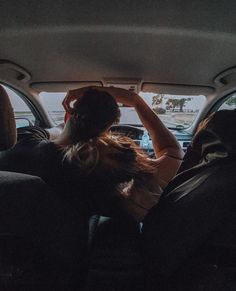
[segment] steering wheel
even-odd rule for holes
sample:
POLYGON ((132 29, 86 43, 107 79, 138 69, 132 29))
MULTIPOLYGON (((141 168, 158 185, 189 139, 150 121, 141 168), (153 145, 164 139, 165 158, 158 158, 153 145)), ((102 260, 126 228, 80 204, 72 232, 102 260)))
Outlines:
MULTIPOLYGON (((141 145, 141 140, 144 132, 144 128, 138 128, 134 126, 130 125, 113 125, 110 130, 111 130, 111 132, 119 133, 119 134, 127 136, 137 143, 140 147, 141 145)), ((142 149, 145 151, 146 151, 150 158, 155 158, 155 155, 152 148, 151 148, 148 150, 142 149)))
POLYGON ((110 132, 116 132, 121 134, 127 136, 136 141, 140 141, 144 132, 144 129, 142 128, 138 128, 134 126, 128 125, 113 125, 110 130, 112 131, 110 132))

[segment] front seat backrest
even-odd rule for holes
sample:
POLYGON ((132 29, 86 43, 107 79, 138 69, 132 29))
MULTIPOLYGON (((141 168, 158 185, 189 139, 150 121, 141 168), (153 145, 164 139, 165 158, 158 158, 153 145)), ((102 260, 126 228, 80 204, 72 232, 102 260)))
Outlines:
MULTIPOLYGON (((236 157, 235 128, 229 133, 217 130, 211 126, 197 135, 200 157, 201 159, 193 167, 178 174, 170 183, 165 190, 158 204, 152 209, 143 222, 143 236, 145 252, 145 256, 147 260, 147 273, 152 281, 167 282, 177 272, 182 268, 188 266, 192 259, 195 259, 196 253, 202 250, 204 244, 208 243, 214 235, 222 229, 222 227, 235 209, 236 171, 236 157)), ((229 121, 235 122, 236 112, 223 112, 216 115, 219 116, 225 114, 229 121)), ((227 119, 223 118, 226 128, 229 129, 226 124, 227 119)), ((186 270, 182 272, 186 277, 186 270)), ((215 120, 213 125, 217 124, 215 120)))
MULTIPOLYGON (((224 221, 229 213, 233 205, 236 186, 235 176, 236 174, 236 163, 228 161, 225 165, 216 165, 202 169, 198 174, 196 172, 181 184, 163 196, 159 203, 153 208, 144 221, 143 231, 145 252, 149 262, 149 266, 154 273, 167 277, 177 270, 208 238, 224 221)), ((179 175, 176 179, 180 179, 182 175, 187 174, 186 172, 179 175)))
POLYGON ((16 131, 16 127, 14 115, 12 107, 8 96, 5 90, 1 85, 0 87, 0 151, 6 150, 14 145, 16 141, 16 135, 17 137, 16 131))

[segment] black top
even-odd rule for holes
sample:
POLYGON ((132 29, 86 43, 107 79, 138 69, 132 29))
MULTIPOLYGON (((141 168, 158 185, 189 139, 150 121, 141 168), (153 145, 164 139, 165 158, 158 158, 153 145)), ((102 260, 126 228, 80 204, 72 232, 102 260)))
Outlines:
POLYGON ((7 151, 0 152, 0 170, 24 173, 41 177, 61 198, 71 202, 74 205, 80 208, 80 211, 89 211, 90 214, 105 214, 106 210, 113 211, 114 201, 109 192, 108 186, 98 181, 92 181, 90 177, 82 176, 78 169, 74 166, 66 162, 63 150, 49 140, 49 134, 44 130, 38 127, 26 127, 18 130, 18 142, 15 147, 7 151))
POLYGON ((37 127, 28 127, 19 129, 18 134, 18 142, 15 147, 7 151, 0 153, 0 169, 2 170, 19 172, 34 175, 39 176, 51 184, 55 184, 55 179, 58 178, 55 173, 60 165, 61 155, 62 155, 61 151, 57 149, 54 143, 50 142, 48 133, 44 130, 37 127))

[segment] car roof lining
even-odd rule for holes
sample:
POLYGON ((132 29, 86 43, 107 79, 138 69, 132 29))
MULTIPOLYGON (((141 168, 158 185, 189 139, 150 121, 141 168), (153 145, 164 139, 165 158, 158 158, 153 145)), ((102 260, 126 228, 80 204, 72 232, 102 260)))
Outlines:
POLYGON ((208 40, 198 37, 182 35, 183 36, 161 34, 157 35, 139 33, 135 34, 126 32, 115 34, 117 33, 83 33, 79 34, 75 33, 71 33, 67 34, 63 32, 53 36, 49 33, 45 34, 32 33, 30 37, 32 41, 31 47, 26 45, 29 35, 21 37, 19 35, 13 38, 3 38, 1 45, 0 52, 6 59, 13 60, 17 58, 17 62, 31 73, 32 77, 31 82, 60 81, 71 81, 98 80, 111 77, 120 78, 135 78, 150 82, 170 83, 191 85, 214 86, 213 79, 217 75, 222 71, 230 67, 236 58, 235 42, 232 40, 223 42, 218 39, 212 40, 208 40), (38 58, 30 57, 32 51, 38 51, 38 58), (21 50, 17 49, 20 44, 24 48, 21 50), (176 47, 176 49, 167 50, 171 47, 176 47), (221 55, 224 50, 224 57, 221 55))
POLYGON ((0 10, 0 23, 1 27, 0 36, 0 58, 12 61, 29 71, 32 77, 30 83, 68 81, 72 82, 88 80, 102 80, 106 78, 131 78, 140 79, 144 82, 151 82, 206 86, 215 86, 214 79, 219 73, 235 65, 236 60, 235 15, 236 2, 232 0, 222 3, 222 1, 196 1, 179 0, 167 1, 123 1, 71 1, 33 0, 29 1, 5 1, 0 10))

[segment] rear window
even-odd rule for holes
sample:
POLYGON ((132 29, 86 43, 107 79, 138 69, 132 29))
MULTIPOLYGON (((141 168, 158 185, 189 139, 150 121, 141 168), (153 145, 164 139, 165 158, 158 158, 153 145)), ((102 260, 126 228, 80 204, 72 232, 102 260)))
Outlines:
MULTIPOLYGON (((160 118, 168 128, 181 129, 188 128, 193 122, 201 110, 204 104, 205 100, 205 95, 180 95, 160 94, 149 92, 140 92, 139 94, 153 110, 157 113, 160 118)), ((62 102, 67 92, 56 93, 48 92, 41 92, 40 95, 40 99, 44 107, 47 111, 52 119, 56 124, 63 122, 64 115, 65 111, 62 105, 62 102)), ((143 126, 134 108, 122 106, 122 104, 120 104, 121 115, 120 124, 127 124, 137 126, 143 126)))

